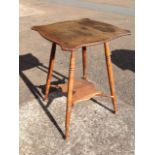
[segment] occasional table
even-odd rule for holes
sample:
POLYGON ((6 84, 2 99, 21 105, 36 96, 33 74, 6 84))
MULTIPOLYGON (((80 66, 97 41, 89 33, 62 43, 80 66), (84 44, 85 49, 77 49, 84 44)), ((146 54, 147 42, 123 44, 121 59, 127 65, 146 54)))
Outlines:
POLYGON ((61 88, 62 92, 67 94, 66 118, 65 128, 65 134, 66 140, 68 140, 69 134, 69 129, 71 113, 72 108, 75 103, 85 100, 87 100, 95 96, 106 96, 111 97, 114 109, 114 113, 118 112, 117 111, 117 104, 115 91, 115 87, 113 75, 111 58, 111 54, 108 42, 113 39, 130 34, 129 30, 122 29, 107 23, 96 21, 86 18, 82 19, 59 22, 52 24, 37 26, 33 26, 32 29, 37 31, 46 39, 53 42, 50 58, 48 74, 46 84, 45 95, 44 100, 48 100, 49 91, 51 84, 52 76, 54 65, 56 49, 56 45, 59 45, 63 51, 70 51, 70 57, 69 78, 68 82, 64 84, 60 84, 56 87, 61 88), (110 89, 111 95, 106 95, 95 87, 94 83, 88 80, 87 73, 87 46, 97 45, 98 44, 104 44, 106 63, 107 70, 110 89), (79 80, 74 80, 75 60, 75 49, 82 48, 83 78, 79 80))

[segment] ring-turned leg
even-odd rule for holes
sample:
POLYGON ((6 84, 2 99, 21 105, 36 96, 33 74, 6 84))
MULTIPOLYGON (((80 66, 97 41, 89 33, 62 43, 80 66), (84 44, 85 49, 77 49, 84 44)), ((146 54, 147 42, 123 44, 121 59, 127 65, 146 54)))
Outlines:
POLYGON ((70 61, 69 74, 68 89, 67 103, 66 114, 66 122, 65 126, 66 130, 65 132, 66 140, 67 141, 69 136, 69 132, 70 120, 72 107, 73 101, 73 88, 74 78, 75 62, 75 51, 71 51, 70 61))
POLYGON ((86 54, 87 50, 85 46, 83 47, 82 48, 82 56, 83 70, 83 79, 87 79, 86 71, 87 67, 86 69, 87 65, 86 67, 87 63, 86 65, 87 61, 87 54, 86 56, 87 52, 86 54))
POLYGON ((111 54, 110 50, 109 45, 106 41, 104 44, 105 53, 106 63, 107 67, 108 77, 110 88, 112 99, 113 104, 114 108, 114 113, 118 112, 117 111, 117 104, 115 92, 115 86, 113 74, 112 65, 111 58, 111 54))
POLYGON ((47 100, 49 92, 49 91, 51 84, 52 77, 54 65, 55 55, 56 47, 56 43, 53 43, 51 51, 50 59, 49 64, 48 76, 47 77, 46 84, 45 95, 44 100, 47 100))

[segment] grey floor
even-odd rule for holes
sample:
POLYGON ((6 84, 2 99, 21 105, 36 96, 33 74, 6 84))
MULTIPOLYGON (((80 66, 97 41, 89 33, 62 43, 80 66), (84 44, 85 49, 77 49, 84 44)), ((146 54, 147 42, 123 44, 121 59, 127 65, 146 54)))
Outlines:
MULTIPOLYGON (((28 1, 20 0, 20 85, 20 155, 56 155, 82 155, 134 155, 134 84, 135 74, 134 63, 135 59, 134 40, 134 6, 129 4, 130 0, 121 3, 117 5, 112 3, 98 3, 86 0, 82 1, 68 0, 70 1, 40 0, 26 0, 28 1), (84 18, 89 18, 106 22, 131 30, 132 35, 120 38, 115 40, 110 43, 112 54, 112 59, 115 78, 117 98, 118 98, 118 113, 115 115, 111 112, 112 104, 110 100, 105 98, 99 97, 75 105, 72 112, 70 131, 70 139, 68 143, 64 141, 66 98, 55 92, 50 94, 50 98, 48 103, 42 101, 43 92, 47 74, 49 55, 50 55, 51 43, 42 38, 37 32, 30 30, 33 25, 52 23, 60 21, 75 19, 84 18)), ((102 45, 88 47, 88 73, 89 79, 95 82, 98 88, 109 94, 109 90, 105 65, 104 52, 103 45, 102 45)), ((56 60, 54 68, 54 76, 53 81, 62 80, 67 80, 69 60, 69 52, 63 52, 60 47, 57 46, 56 60)), ((75 72, 76 78, 80 78, 82 74, 81 55, 81 48, 76 53, 76 68, 75 72)))

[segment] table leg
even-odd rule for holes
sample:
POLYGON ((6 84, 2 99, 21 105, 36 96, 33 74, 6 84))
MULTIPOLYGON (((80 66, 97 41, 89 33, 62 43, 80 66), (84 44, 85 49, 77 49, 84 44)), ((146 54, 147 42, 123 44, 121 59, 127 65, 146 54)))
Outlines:
POLYGON ((111 54, 110 50, 109 45, 106 41, 104 44, 105 53, 106 63, 107 67, 108 77, 110 88, 112 99, 113 104, 114 108, 114 113, 118 112, 117 111, 117 105, 115 91, 115 86, 113 74, 112 65, 111 58, 111 54))
POLYGON ((49 91, 51 84, 52 77, 54 65, 55 56, 56 48, 56 43, 53 43, 51 51, 50 59, 49 64, 48 74, 47 78, 46 83, 45 95, 44 100, 47 100, 49 92, 49 91))
POLYGON ((87 52, 86 54, 87 50, 85 46, 83 47, 82 48, 82 56, 83 70, 83 79, 87 79, 86 70, 87 65, 86 67, 87 63, 86 65, 87 61, 87 54, 86 56, 87 52))
POLYGON ((70 62, 69 74, 68 89, 67 103, 66 114, 66 125, 65 123, 66 129, 65 133, 66 137, 66 141, 67 141, 69 136, 69 132, 70 120, 72 107, 73 101, 73 88, 74 78, 75 62, 75 51, 71 51, 70 62))

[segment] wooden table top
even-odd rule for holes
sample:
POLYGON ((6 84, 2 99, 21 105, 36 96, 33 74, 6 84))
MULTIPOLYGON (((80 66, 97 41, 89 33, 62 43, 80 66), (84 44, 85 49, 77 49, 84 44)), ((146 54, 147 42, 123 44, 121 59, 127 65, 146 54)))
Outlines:
POLYGON ((33 26, 32 29, 38 31, 42 36, 48 40, 56 43, 61 46, 62 50, 69 50, 69 51, 80 47, 93 45, 109 41, 116 38, 126 35, 130 35, 130 31, 128 30, 122 29, 118 27, 107 23, 96 21, 86 18, 83 19, 67 21, 54 23, 54 24, 43 25, 37 26, 33 26))

